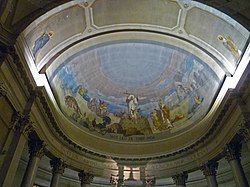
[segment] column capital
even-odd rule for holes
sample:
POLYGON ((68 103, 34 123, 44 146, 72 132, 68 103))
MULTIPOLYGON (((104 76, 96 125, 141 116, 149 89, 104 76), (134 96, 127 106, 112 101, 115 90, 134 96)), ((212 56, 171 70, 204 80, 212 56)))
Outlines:
POLYGON ((240 106, 241 113, 241 117, 242 119, 240 123, 239 124, 239 128, 240 128, 238 132, 236 133, 239 134, 242 139, 246 142, 250 140, 250 112, 245 101, 242 99, 241 94, 240 96, 238 92, 238 97, 237 97, 239 108, 240 106))
POLYGON ((66 166, 63 161, 59 158, 54 158, 50 160, 50 164, 52 168, 52 173, 55 174, 53 173, 58 173, 63 174, 66 166))
POLYGON ((44 142, 40 140, 32 138, 30 138, 28 142, 30 156, 31 158, 33 157, 37 157, 41 158, 45 153, 45 146, 46 146, 44 142))
POLYGON ((214 174, 214 177, 217 173, 218 166, 218 162, 214 161, 208 161, 208 162, 203 165, 202 164, 201 170, 202 170, 204 175, 207 176, 213 176, 214 174))
POLYGON ((11 127, 15 132, 25 133, 27 135, 33 131, 32 122, 30 120, 30 116, 28 114, 24 115, 19 112, 14 112, 12 116, 11 123, 12 124, 11 127))
POLYGON ((241 154, 241 150, 242 144, 238 142, 234 141, 230 142, 230 143, 226 145, 225 152, 225 157, 228 162, 230 162, 232 160, 240 160, 241 154))
POLYGON ((117 186, 118 184, 119 177, 120 176, 116 175, 111 174, 110 180, 110 184, 113 185, 117 186))
POLYGON ((183 172, 178 174, 177 174, 173 176, 172 177, 173 180, 176 185, 184 185, 185 187, 188 177, 188 173, 187 172, 183 172))
POLYGON ((156 181, 155 176, 146 176, 143 182, 145 185, 150 186, 154 185, 156 181))
POLYGON ((248 113, 244 115, 243 119, 239 126, 240 127, 237 133, 241 138, 243 140, 246 142, 248 142, 250 139, 250 114, 248 111, 248 113))
POLYGON ((250 139, 250 132, 249 128, 245 127, 242 126, 239 130, 237 134, 239 134, 243 141, 244 140, 246 142, 248 142, 250 139))
POLYGON ((89 184, 93 181, 94 177, 95 176, 91 174, 84 171, 82 171, 78 173, 79 179, 81 182, 81 184, 89 184))
POLYGON ((5 86, 4 87, 4 83, 0 82, 0 98, 6 96, 7 94, 7 90, 5 86))

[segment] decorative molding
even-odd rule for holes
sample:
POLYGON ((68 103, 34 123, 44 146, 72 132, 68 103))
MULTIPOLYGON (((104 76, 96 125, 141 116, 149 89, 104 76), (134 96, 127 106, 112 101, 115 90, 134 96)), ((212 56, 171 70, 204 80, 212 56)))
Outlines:
POLYGON ((201 171, 202 170, 204 175, 207 176, 215 176, 217 174, 218 166, 218 162, 213 161, 209 161, 201 167, 201 171))
POLYGON ((58 173, 63 174, 66 167, 66 166, 63 161, 59 158, 54 158, 50 160, 50 164, 52 168, 52 173, 55 174, 53 173, 58 173))
POLYGON ((41 158, 45 153, 45 146, 46 146, 44 142, 40 140, 34 138, 30 138, 28 142, 29 151, 30 155, 30 158, 37 157, 41 158))
POLYGON ((242 115, 242 123, 239 124, 239 128, 240 128, 237 134, 240 135, 241 138, 246 142, 248 142, 250 139, 250 112, 245 102, 242 98, 240 94, 238 92, 237 96, 238 96, 237 98, 238 104, 240 108, 242 115))
POLYGON ((23 133, 27 138, 28 138, 30 134, 34 133, 35 130, 34 129, 32 123, 27 124, 24 128, 23 133))
POLYGON ((17 34, 15 34, 11 31, 9 30, 11 29, 7 28, 6 27, 0 20, 0 43, 2 43, 6 45, 13 45, 15 43, 17 36, 17 34))
MULTIPOLYGON (((250 139, 250 127, 249 129, 250 124, 249 121, 247 121, 243 120, 243 121, 239 126, 240 128, 237 133, 242 139, 243 141, 248 142, 250 139)), ((249 115, 250 117, 250 114, 249 115)))
POLYGON ((13 61, 17 68, 17 70, 27 89, 30 94, 31 95, 32 95, 35 89, 35 87, 36 86, 32 85, 30 78, 28 76, 27 72, 26 72, 24 67, 19 57, 15 51, 11 51, 10 55, 12 56, 13 61))
POLYGON ((175 184, 177 185, 181 185, 185 186, 188 178, 188 173, 187 172, 184 172, 180 173, 176 175, 172 176, 172 178, 175 184))
MULTIPOLYGON (((187 147, 175 152, 159 156, 154 157, 138 158, 134 158, 130 159, 128 158, 112 157, 112 159, 117 160, 138 161, 142 161, 146 160, 157 159, 166 158, 178 155, 178 154, 185 153, 192 150, 196 147, 197 147, 201 144, 202 144, 212 136, 215 132, 229 108, 233 100, 229 98, 227 103, 226 103, 224 107, 215 121, 213 125, 207 133, 193 144, 187 147)), ((60 137, 71 146, 71 148, 88 153, 102 158, 106 158, 109 156, 96 153, 89 150, 80 146, 75 143, 64 134, 58 126, 58 125, 53 115, 46 99, 42 92, 39 92, 39 98, 44 110, 48 117, 53 127, 59 136, 60 137)))
MULTIPOLYGON (((7 90, 3 83, 1 81, 0 83, 0 98, 3 97, 5 97, 7 94, 7 90)), ((0 55, 1 55, 1 54, 0 53, 0 55)))
POLYGON ((89 184, 93 181, 94 177, 95 176, 91 174, 83 171, 82 171, 78 173, 79 181, 80 179, 81 184, 89 184))

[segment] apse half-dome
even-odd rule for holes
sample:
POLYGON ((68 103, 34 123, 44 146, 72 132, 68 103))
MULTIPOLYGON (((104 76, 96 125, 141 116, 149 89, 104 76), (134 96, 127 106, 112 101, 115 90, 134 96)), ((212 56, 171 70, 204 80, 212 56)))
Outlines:
POLYGON ((189 128, 201 121, 208 112, 215 98, 217 92, 222 82, 221 75, 218 75, 212 65, 189 52, 178 47, 169 44, 147 40, 122 40, 113 42, 106 42, 88 47, 75 53, 60 61, 50 65, 46 72, 51 87, 59 107, 64 115, 73 123, 88 133, 110 139, 114 139, 122 141, 132 140, 135 141, 147 141, 167 138, 174 134, 178 133, 179 129, 189 128))

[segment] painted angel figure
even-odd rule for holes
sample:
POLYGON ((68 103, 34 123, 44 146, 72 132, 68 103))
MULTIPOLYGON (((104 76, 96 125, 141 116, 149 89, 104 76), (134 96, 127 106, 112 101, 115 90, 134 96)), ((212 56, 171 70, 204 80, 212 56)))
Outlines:
POLYGON ((130 118, 137 119, 138 115, 138 98, 131 94, 129 94, 126 100, 128 107, 129 115, 132 117, 130 118))
POLYGON ((32 52, 34 56, 35 57, 38 51, 44 47, 52 37, 53 36, 53 32, 51 30, 50 32, 46 33, 48 32, 43 33, 40 37, 36 39, 35 43, 32 49, 32 52))
POLYGON ((219 41, 221 41, 226 48, 231 52, 237 62, 239 60, 241 53, 241 52, 238 48, 235 43, 230 36, 225 37, 221 35, 217 35, 219 36, 217 37, 219 41))

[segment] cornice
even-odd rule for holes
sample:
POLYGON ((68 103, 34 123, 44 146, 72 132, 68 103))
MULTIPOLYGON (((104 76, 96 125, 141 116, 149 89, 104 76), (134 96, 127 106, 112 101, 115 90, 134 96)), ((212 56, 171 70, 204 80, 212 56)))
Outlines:
MULTIPOLYGON (((180 154, 195 150, 201 145, 202 145, 212 137, 219 126, 223 118, 226 114, 231 105, 233 100, 232 99, 228 99, 228 100, 222 110, 221 110, 219 115, 212 126, 206 134, 197 141, 189 146, 186 147, 182 149, 172 153, 166 154, 160 156, 139 158, 134 158, 130 159, 130 158, 113 157, 111 158, 117 161, 147 161, 157 159, 161 159, 166 158, 173 157, 180 154)), ((51 124, 57 135, 59 135, 60 139, 67 143, 74 151, 86 153, 91 154, 91 155, 103 158, 110 158, 110 156, 102 154, 96 153, 78 145, 75 143, 65 135, 59 127, 54 117, 46 99, 42 92, 40 92, 39 97, 40 101, 47 116, 50 121, 51 124)))

